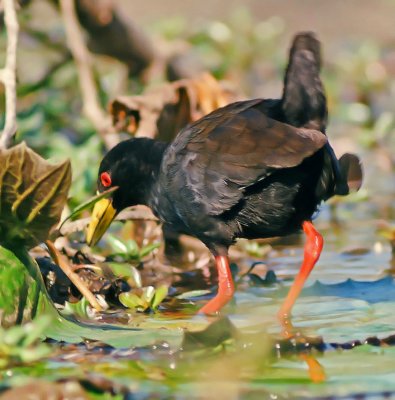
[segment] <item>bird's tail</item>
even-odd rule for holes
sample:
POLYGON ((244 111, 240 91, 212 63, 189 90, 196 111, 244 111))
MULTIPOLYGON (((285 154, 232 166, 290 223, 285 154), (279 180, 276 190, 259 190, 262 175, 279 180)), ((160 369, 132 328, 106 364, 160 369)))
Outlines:
POLYGON ((284 79, 284 86, 282 100, 282 107, 287 123, 296 126, 301 126, 319 130, 325 133, 327 118, 327 109, 325 93, 320 77, 321 59, 321 46, 315 34, 311 32, 301 32, 294 37, 289 55, 289 60, 284 79))

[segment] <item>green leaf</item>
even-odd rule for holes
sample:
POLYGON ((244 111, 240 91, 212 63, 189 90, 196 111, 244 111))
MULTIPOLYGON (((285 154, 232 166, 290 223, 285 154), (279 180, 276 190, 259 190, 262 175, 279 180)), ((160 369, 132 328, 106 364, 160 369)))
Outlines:
POLYGON ((168 293, 168 287, 164 285, 162 285, 156 289, 154 297, 151 304, 151 308, 155 311, 160 304, 166 297, 168 293))
POLYGON ((130 292, 124 292, 119 295, 119 299, 122 304, 126 307, 132 309, 136 309, 140 308, 144 306, 144 303, 142 299, 134 293, 130 292))
POLYGON ((119 300, 125 307, 139 311, 144 311, 148 309, 155 310, 167 295, 169 289, 165 286, 162 286, 156 289, 152 286, 148 286, 138 290, 133 290, 129 292, 124 292, 119 295, 119 300))
POLYGON ((134 273, 131 269, 135 267, 132 267, 129 263, 125 262, 108 262, 104 265, 107 266, 116 277, 126 279, 132 278, 134 273))
POLYGON ((1 313, 0 326, 10 326, 31 321, 44 307, 54 307, 47 296, 43 281, 38 267, 23 248, 13 251, 0 246, 0 305, 1 313))
POLYGON ((145 304, 147 304, 149 307, 153 299, 155 294, 155 288, 152 286, 148 286, 144 288, 143 287, 143 292, 142 297, 141 297, 145 304))
POLYGON ((31 246, 46 240, 52 227, 58 223, 62 211, 67 199, 67 195, 71 182, 71 167, 69 161, 57 164, 52 164, 46 161, 23 143, 7 150, 0 150, 0 163, 2 167, 0 171, 0 243, 14 245, 16 242, 27 246, 31 246))
POLYGON ((48 315, 44 314, 35 319, 34 322, 29 323, 25 325, 24 324, 24 328, 26 335, 23 341, 23 346, 29 346, 43 337, 46 331, 52 322, 52 318, 48 315))
POLYGON ((115 276, 126 279, 132 288, 142 288, 142 280, 141 275, 137 268, 127 263, 118 263, 112 262, 106 264, 111 270, 115 276))
POLYGON ((124 242, 127 248, 127 254, 132 258, 139 258, 139 248, 135 240, 130 239, 124 242))
POLYGON ((102 199, 107 197, 116 190, 118 189, 118 187, 114 187, 107 190, 92 197, 75 208, 73 210, 61 223, 59 227, 59 231, 61 231, 61 229, 65 222, 76 217, 77 216, 83 211, 89 208, 97 202, 102 199))
POLYGON ((111 234, 107 234, 107 241, 110 245, 111 246, 114 253, 122 255, 128 255, 128 248, 125 242, 124 242, 113 235, 111 234))
POLYGON ((130 282, 131 286, 137 288, 142 288, 142 280, 141 275, 137 268, 133 266, 131 266, 130 269, 131 274, 131 278, 132 282, 130 282))
POLYGON ((15 326, 11 328, 8 328, 10 329, 4 331, 4 335, 1 341, 3 343, 8 346, 13 346, 18 344, 24 338, 26 333, 24 327, 25 326, 15 326))
POLYGON ((31 362, 39 360, 48 356, 52 353, 53 353, 53 349, 47 345, 46 345, 42 343, 31 348, 21 349, 20 354, 21 361, 24 363, 31 363, 31 362))
POLYGON ((83 298, 79 301, 75 303, 65 302, 65 306, 62 312, 62 314, 67 315, 75 315, 79 317, 81 317, 85 319, 91 319, 92 314, 90 313, 89 304, 89 303, 85 297, 81 297, 83 298))
POLYGON ((36 319, 36 321, 28 323, 22 326, 17 326, 6 328, 0 328, 0 365, 5 368, 8 364, 25 363, 35 361, 47 356, 52 352, 51 348, 48 345, 40 343, 43 331, 48 325, 50 323, 50 319, 46 317, 41 317, 36 319))
POLYGON ((154 250, 160 247, 161 244, 159 243, 152 243, 144 247, 140 250, 140 257, 142 258, 146 256, 152 252, 154 250))

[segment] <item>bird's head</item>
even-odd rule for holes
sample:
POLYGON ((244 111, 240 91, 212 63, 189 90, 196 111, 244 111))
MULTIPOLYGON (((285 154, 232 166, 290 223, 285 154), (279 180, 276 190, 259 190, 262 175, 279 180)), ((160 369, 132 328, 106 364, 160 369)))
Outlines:
POLYGON ((166 147, 164 143, 145 138, 135 138, 120 143, 108 152, 103 159, 99 168, 97 184, 98 192, 101 193, 112 188, 115 189, 109 198, 102 199, 95 204, 88 229, 87 234, 87 243, 91 246, 98 242, 118 213, 127 207, 139 204, 147 204, 148 202, 152 185, 155 181, 158 174, 163 154, 166 147))

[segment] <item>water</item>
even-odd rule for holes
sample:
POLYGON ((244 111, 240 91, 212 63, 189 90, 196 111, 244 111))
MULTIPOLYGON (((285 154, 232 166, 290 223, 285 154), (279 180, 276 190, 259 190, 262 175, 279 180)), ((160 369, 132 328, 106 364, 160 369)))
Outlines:
MULTIPOLYGON (((119 337, 117 349, 96 342, 77 345, 52 344, 55 353, 47 359, 28 365, 14 366, 1 372, 3 385, 17 385, 28 382, 35 378, 57 380, 66 378, 91 388, 95 386, 99 397, 109 398, 111 392, 122 398, 144 399, 159 398, 190 399, 239 399, 358 399, 363 398, 372 399, 395 398, 395 352, 394 339, 389 337, 395 333, 395 283, 392 273, 394 266, 389 241, 379 233, 380 220, 393 225, 395 217, 394 175, 382 173, 375 168, 368 167, 365 188, 367 195, 362 201, 342 202, 336 206, 335 212, 326 204, 314 223, 326 240, 322 255, 293 311, 294 339, 285 338, 277 317, 277 312, 299 268, 303 253, 303 237, 294 237, 273 245, 271 251, 253 271, 263 279, 269 269, 275 272, 278 281, 271 285, 261 285, 247 276, 239 277, 235 300, 224 311, 225 319, 208 318, 190 313, 207 300, 207 296, 195 300, 198 304, 193 306, 191 301, 184 300, 181 309, 176 312, 168 305, 158 314, 128 314, 123 311, 103 317, 109 322, 128 321, 129 326, 143 330, 135 341, 129 336, 128 345, 122 346, 122 335, 116 331, 111 334, 119 337), (150 337, 149 346, 140 347, 144 340, 144 328, 150 337), (200 332, 209 326, 208 331, 184 336, 184 332, 200 332), (326 378, 317 384, 317 373, 326 378), (369 342, 377 345, 364 344, 370 336, 369 342)), ((246 258, 239 262, 241 271, 245 272, 254 260, 246 258)), ((364 161, 368 166, 374 164, 374 155, 364 161)), ((199 275, 191 271, 192 282, 199 275)), ((201 276, 195 284, 200 286, 201 276)))

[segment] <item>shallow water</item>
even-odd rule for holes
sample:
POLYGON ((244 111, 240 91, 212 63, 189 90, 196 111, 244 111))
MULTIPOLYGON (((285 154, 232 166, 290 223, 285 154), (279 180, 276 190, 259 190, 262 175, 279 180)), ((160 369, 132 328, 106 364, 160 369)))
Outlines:
MULTIPOLYGON (((363 203, 342 204, 336 209, 340 224, 331 224, 329 208, 325 206, 315 223, 325 239, 324 251, 293 311, 293 324, 302 332, 311 336, 321 336, 326 343, 335 342, 343 343, 358 340, 363 341, 370 336, 385 337, 395 333, 395 284, 393 276, 393 263, 391 248, 386 240, 378 234, 378 221, 384 219, 393 225, 394 221, 395 176, 374 170, 367 176, 366 185, 370 197, 363 203)), ((325 383, 315 384, 300 382, 302 363, 296 359, 279 359, 255 385, 287 398, 374 398, 395 398, 395 348, 387 346, 373 347, 365 345, 351 350, 329 350, 317 357, 327 376, 325 383)), ((237 293, 236 298, 241 300, 242 317, 244 321, 255 319, 259 315, 269 331, 276 332, 275 313, 282 300, 278 298, 269 303, 256 301, 260 297, 266 298, 274 295, 264 288, 260 288, 251 293, 237 293)), ((270 260, 268 267, 275 267, 276 275, 282 277, 297 273, 302 252, 300 248, 284 250, 282 255, 270 260)))
MULTIPOLYGON (((263 278, 269 269, 275 272, 278 281, 270 285, 263 285, 239 274, 235 300, 223 311, 227 318, 217 321, 218 327, 214 329, 216 319, 194 315, 193 311, 207 300, 208 296, 184 301, 180 311, 176 312, 168 307, 155 314, 128 314, 123 311, 102 318, 108 322, 129 320, 128 326, 144 330, 137 333, 110 331, 115 348, 97 343, 74 345, 51 344, 55 353, 46 360, 2 371, 2 386, 23 384, 34 378, 54 380, 68 378, 99 385, 98 397, 110 398, 110 392, 119 398, 148 399, 154 398, 255 399, 312 398, 348 399, 365 398, 374 399, 395 398, 395 339, 390 336, 395 334, 395 294, 394 265, 390 246, 387 239, 378 233, 379 221, 395 224, 395 176, 369 167, 365 183, 366 199, 338 203, 335 210, 325 204, 314 223, 326 240, 322 255, 293 311, 292 321, 297 337, 293 340, 285 340, 276 314, 299 268, 303 252, 303 238, 298 236, 274 244, 268 256, 252 271, 263 278), (311 382, 315 366, 320 364, 327 379, 320 383, 311 382), (185 332, 203 331, 209 324, 212 329, 209 333, 183 336, 185 332), (129 336, 128 343, 132 342, 134 347, 123 345, 125 336, 129 336), (146 342, 152 344, 141 347, 146 342)), ((253 258, 243 260, 244 269, 258 260, 253 258)), ((365 161, 365 165, 374 165, 374 159, 365 161)), ((66 332, 60 332, 60 337, 66 337, 66 332)))

